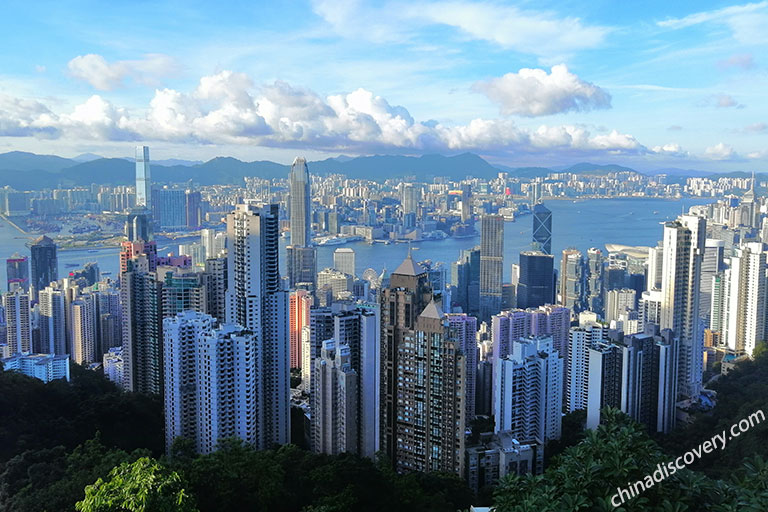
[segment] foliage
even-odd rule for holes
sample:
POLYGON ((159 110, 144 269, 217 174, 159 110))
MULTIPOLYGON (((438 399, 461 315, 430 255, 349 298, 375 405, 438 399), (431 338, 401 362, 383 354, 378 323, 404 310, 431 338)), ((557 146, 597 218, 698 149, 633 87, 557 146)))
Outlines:
POLYGON ((132 463, 124 462, 110 471, 108 480, 99 479, 92 485, 85 487, 85 499, 76 504, 76 510, 82 512, 196 512, 193 500, 184 489, 184 484, 178 473, 169 470, 152 458, 143 457, 132 463))

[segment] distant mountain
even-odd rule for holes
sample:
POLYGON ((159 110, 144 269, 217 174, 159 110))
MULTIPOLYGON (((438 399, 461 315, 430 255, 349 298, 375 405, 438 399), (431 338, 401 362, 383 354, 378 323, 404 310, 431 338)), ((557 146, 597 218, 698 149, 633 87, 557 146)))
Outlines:
POLYGON ((456 179, 461 179, 469 175, 484 178, 490 178, 498 174, 498 169, 479 156, 471 153, 465 153, 454 156, 433 155, 425 155, 418 157, 395 155, 381 155, 357 157, 344 161, 334 158, 309 163, 310 171, 318 174, 333 173, 337 172, 345 174, 352 178, 363 178, 375 180, 381 180, 414 175, 426 178, 437 176, 445 176, 456 179))
MULTIPOLYGON (((202 164, 205 162, 199 160, 191 161, 193 160, 175 159, 163 159, 161 160, 152 160, 152 165, 171 166, 184 166, 188 167, 202 164)), ((132 161, 134 159, 129 159, 132 161)))
POLYGON ((105 157, 92 153, 85 153, 72 158, 75 162, 87 162, 100 159, 105 157))
POLYGON ((0 154, 0 170, 25 171, 41 171, 56 172, 73 165, 75 161, 57 156, 51 155, 39 155, 32 153, 16 151, 0 154))
POLYGON ((602 174, 616 172, 639 172, 634 169, 614 164, 609 164, 605 165, 601 164, 585 163, 577 163, 566 168, 561 172, 567 172, 577 174, 602 174))
POLYGON ((660 169, 656 169, 652 171, 645 172, 646 175, 655 176, 661 174, 665 174, 669 176, 696 177, 705 177, 710 176, 715 173, 711 172, 691 169, 669 168, 664 168, 660 169))

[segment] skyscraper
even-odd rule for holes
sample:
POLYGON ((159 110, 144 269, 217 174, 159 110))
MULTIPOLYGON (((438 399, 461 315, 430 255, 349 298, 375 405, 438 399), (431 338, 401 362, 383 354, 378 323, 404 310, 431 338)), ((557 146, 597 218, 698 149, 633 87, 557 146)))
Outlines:
POLYGON ((67 323, 65 293, 60 287, 58 282, 53 282, 39 292, 39 321, 41 350, 46 353, 57 354, 67 354, 71 351, 67 343, 67 323))
POLYGON ((590 248, 587 252, 587 301, 586 308, 599 316, 603 315, 603 255, 601 250, 597 248, 590 248))
POLYGON ((562 252, 560 279, 560 304, 568 308, 577 313, 584 309, 584 297, 586 285, 585 273, 583 257, 581 251, 574 249, 567 249, 562 252))
POLYGON ((32 345, 30 315, 30 298, 28 294, 22 290, 5 293, 2 297, 2 304, 5 312, 6 338, 11 355, 19 353, 29 353, 32 349, 32 345))
POLYGON ((705 247, 706 222, 704 218, 692 215, 682 215, 676 220, 664 224, 661 317, 660 329, 671 329, 676 337, 680 340, 679 357, 678 387, 681 394, 691 397, 698 396, 701 388, 703 367, 703 333, 700 328, 699 313, 701 263, 705 247))
POLYGON ((287 249, 287 269, 290 287, 294 288, 302 284, 314 291, 316 287, 317 263, 316 248, 312 245, 311 226, 311 198, 310 177, 305 158, 296 157, 291 167, 289 178, 290 208, 290 245, 287 249))
POLYGON ((725 270, 724 305, 722 316, 722 339, 730 350, 746 353, 751 356, 758 342, 766 340, 768 297, 768 253, 764 244, 757 242, 749 242, 741 245, 730 260, 730 268, 725 270))
POLYGON ((71 314, 72 322, 72 361, 82 365, 88 365, 97 361, 98 342, 97 337, 97 308, 96 297, 92 294, 83 294, 73 301, 71 305, 72 310, 71 314))
POLYGON ((705 320, 706 327, 710 327, 710 320, 712 300, 713 277, 725 269, 724 260, 724 241, 715 239, 705 239, 705 249, 702 261, 701 277, 700 281, 700 301, 699 316, 705 320))
POLYGON ((399 472, 420 471, 444 471, 460 473, 463 463, 464 419, 464 362, 455 341, 450 335, 450 327, 439 306, 434 302, 426 271, 414 261, 410 254, 390 277, 390 287, 382 290, 381 297, 381 398, 382 440, 381 447, 399 472))
POLYGON ((151 180, 150 165, 149 146, 136 146, 136 201, 135 203, 138 208, 151 209, 151 189, 152 185, 151 180))
POLYGON ((334 263, 334 268, 342 272, 352 276, 356 276, 355 267, 355 253, 353 249, 349 248, 339 248, 334 251, 333 259, 334 263))
POLYGON ((155 222, 162 228, 168 230, 181 230, 186 228, 187 224, 187 218, 186 214, 187 200, 185 190, 181 189, 164 187, 165 188, 156 188, 151 191, 152 199, 152 212, 155 222))
POLYGON ((486 215, 482 218, 481 229, 480 274, 480 321, 488 321, 492 316, 501 310, 503 270, 504 219, 502 215, 486 215))
POLYGON ((23 256, 18 253, 14 253, 11 257, 6 260, 7 286, 7 291, 12 291, 17 287, 25 291, 29 291, 29 263, 27 257, 23 256))
POLYGON ((152 220, 149 211, 144 209, 135 209, 126 215, 125 234, 129 242, 144 241, 150 241, 153 237, 152 220))
POLYGON ((517 291, 517 306, 522 309, 542 306, 542 305, 554 303, 554 260, 552 256, 540 251, 526 251, 520 253, 520 273, 517 291))
POLYGON ((186 190, 186 227, 190 229, 195 229, 200 227, 202 223, 202 212, 201 207, 202 199, 200 191, 186 190))
POLYGON ((37 294, 52 282, 58 280, 58 271, 57 248, 53 240, 44 235, 35 240, 30 246, 31 258, 31 283, 30 298, 34 303, 37 299, 37 294))
POLYGON ((478 360, 479 353, 477 339, 477 319, 464 313, 459 314, 450 314, 446 315, 452 332, 452 336, 456 341, 458 349, 463 354, 465 363, 465 418, 467 426, 475 419, 476 413, 476 384, 478 360))
POLYGON ((279 207, 275 204, 258 207, 246 204, 239 204, 235 211, 227 215, 228 252, 227 257, 228 277, 226 314, 228 323, 239 325, 253 333, 256 350, 255 357, 255 370, 259 385, 254 397, 257 413, 254 443, 258 448, 263 449, 274 444, 286 444, 290 438, 290 418, 289 413, 290 391, 289 383, 288 308, 288 293, 281 289, 278 242, 279 238, 279 207))
POLYGON ((312 304, 312 296, 305 290, 296 290, 290 293, 289 304, 289 311, 290 325, 289 329, 290 361, 290 368, 302 368, 302 333, 304 328, 310 324, 310 308, 312 304))
POLYGON ((552 255, 552 212, 540 202, 533 207, 533 225, 532 240, 534 250, 539 250, 548 255, 552 255))

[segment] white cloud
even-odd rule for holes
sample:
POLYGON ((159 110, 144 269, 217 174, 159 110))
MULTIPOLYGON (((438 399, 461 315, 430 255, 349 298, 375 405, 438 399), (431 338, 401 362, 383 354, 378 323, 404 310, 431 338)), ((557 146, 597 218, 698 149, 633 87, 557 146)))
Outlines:
POLYGON ((681 29, 701 24, 708 23, 718 24, 727 26, 730 30, 734 39, 741 43, 749 45, 758 45, 768 43, 768 33, 765 29, 768 24, 768 2, 762 2, 745 4, 691 14, 682 18, 673 18, 658 22, 658 26, 673 29, 681 29))
POLYGON ((761 122, 748 125, 744 127, 743 132, 748 133, 764 133, 768 131, 768 124, 761 122))
POLYGON ((713 146, 705 148, 704 156, 709 159, 716 160, 729 160, 735 158, 737 155, 733 147, 727 144, 721 142, 713 146))
POLYGON ((123 86, 128 78, 145 85, 156 85, 161 77, 172 75, 178 71, 178 64, 169 56, 161 54, 146 54, 143 59, 116 61, 110 64, 103 56, 96 54, 88 54, 73 58, 68 64, 68 71, 73 77, 87 82, 98 90, 112 90, 123 86))
POLYGON ((581 50, 600 46, 611 29, 607 27, 586 24, 576 17, 564 17, 549 11, 524 10, 513 6, 500 5, 490 2, 444 1, 421 1, 413 2, 391 1, 377 7, 355 0, 334 1, 326 0, 314 0, 313 11, 325 20, 338 35, 376 42, 403 42, 415 38, 420 30, 440 25, 455 28, 461 36, 472 39, 487 41, 504 48, 537 56, 547 61, 554 60, 581 50))
POLYGON ((686 157, 690 154, 682 148, 679 144, 675 143, 669 143, 662 145, 658 146, 654 146, 651 150, 652 152, 660 155, 678 157, 686 157))
POLYGON ((519 115, 529 117, 548 115, 572 111, 586 111, 611 107, 611 97, 608 92, 593 84, 585 81, 569 71, 564 64, 552 66, 549 75, 546 70, 522 68, 518 73, 508 73, 500 77, 474 84, 474 89, 484 94, 495 103, 499 105, 501 113, 505 115, 519 115))
POLYGON ((70 112, 56 114, 40 102, 3 97, 0 109, 0 135, 13 136, 61 137, 79 140, 110 141, 140 140, 184 143, 256 145, 277 148, 299 147, 318 151, 345 150, 367 153, 376 151, 403 152, 462 150, 500 151, 511 154, 571 153, 577 155, 645 154, 650 151, 631 135, 613 131, 593 136, 585 127, 568 125, 554 126, 543 125, 535 129, 522 128, 509 119, 475 119, 464 125, 445 124, 437 121, 416 122, 405 107, 390 104, 386 99, 362 88, 346 93, 321 97, 315 92, 279 81, 257 88, 246 74, 225 71, 203 78, 191 92, 159 88, 145 111, 131 111, 113 104, 99 95, 94 95, 70 112))

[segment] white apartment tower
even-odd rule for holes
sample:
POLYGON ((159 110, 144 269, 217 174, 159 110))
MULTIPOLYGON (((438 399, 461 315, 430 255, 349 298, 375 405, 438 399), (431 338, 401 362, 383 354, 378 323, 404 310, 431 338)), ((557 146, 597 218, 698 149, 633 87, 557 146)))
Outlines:
POLYGON ((735 255, 730 259, 730 268, 725 270, 724 305, 722 315, 723 341, 730 350, 746 353, 751 356, 758 341, 766 341, 766 309, 768 305, 768 254, 764 244, 757 242, 742 243, 735 251, 735 255))
POLYGON ((672 329, 675 337, 679 339, 679 356, 678 391, 683 395, 691 397, 698 396, 702 383, 703 361, 703 333, 700 328, 699 313, 701 265, 705 247, 706 219, 692 215, 682 215, 675 221, 664 223, 660 329, 672 329))
POLYGON ((3 307, 5 311, 5 320, 7 332, 7 341, 11 356, 20 353, 30 353, 32 349, 30 316, 29 295, 20 288, 12 292, 9 292, 3 295, 3 307))
POLYGON ((288 292, 281 289, 278 257, 279 221, 278 205, 274 204, 260 207, 242 203, 227 218, 227 234, 228 238, 227 269, 228 286, 226 294, 226 315, 227 323, 241 326, 252 333, 257 353, 252 363, 256 367, 252 369, 258 377, 258 385, 254 398, 256 418, 254 442, 257 448, 263 449, 275 444, 287 444, 290 438, 290 409, 288 319, 288 292))

